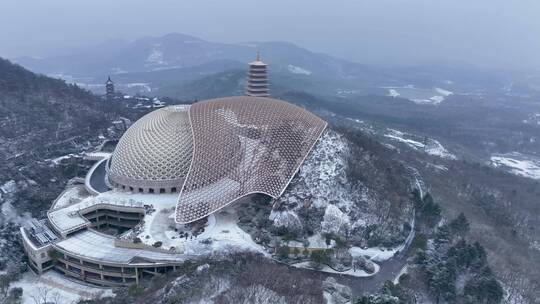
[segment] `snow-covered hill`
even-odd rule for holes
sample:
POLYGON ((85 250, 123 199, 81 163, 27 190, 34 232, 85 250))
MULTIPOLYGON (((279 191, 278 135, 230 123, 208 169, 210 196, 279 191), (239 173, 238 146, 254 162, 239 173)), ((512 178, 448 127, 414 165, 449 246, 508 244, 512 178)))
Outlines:
MULTIPOLYGON (((399 243, 404 235, 402 229, 403 225, 409 218, 412 206, 408 206, 402 211, 384 219, 384 215, 391 207, 391 203, 375 189, 353 177, 348 168, 351 158, 363 158, 369 161, 370 154, 367 150, 361 155, 353 155, 360 150, 351 151, 353 144, 341 134, 330 129, 323 136, 308 159, 301 167, 297 176, 282 197, 277 200, 275 206, 270 215, 270 219, 275 227, 285 227, 306 234, 310 246, 317 247, 324 236, 335 236, 349 239, 358 246, 365 245, 371 240, 370 245, 374 244, 372 236, 377 235, 380 242, 389 245, 393 242, 399 243)), ((365 166, 365 170, 371 170, 376 169, 365 166)), ((401 193, 406 197, 408 193, 401 193)))

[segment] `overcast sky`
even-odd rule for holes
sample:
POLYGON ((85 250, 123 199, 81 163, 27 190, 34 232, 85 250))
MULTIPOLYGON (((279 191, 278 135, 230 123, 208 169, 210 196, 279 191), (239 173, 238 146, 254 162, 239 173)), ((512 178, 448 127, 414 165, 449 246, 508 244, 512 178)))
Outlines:
POLYGON ((309 49, 368 64, 455 64, 468 63, 486 67, 499 68, 540 69, 540 0, 299 0, 73 0, 0 0, 0 56, 12 58, 23 55, 43 56, 63 52, 74 47, 98 43, 111 38, 134 39, 149 35, 161 35, 172 32, 180 32, 219 42, 265 41, 278 40, 292 42, 309 49))

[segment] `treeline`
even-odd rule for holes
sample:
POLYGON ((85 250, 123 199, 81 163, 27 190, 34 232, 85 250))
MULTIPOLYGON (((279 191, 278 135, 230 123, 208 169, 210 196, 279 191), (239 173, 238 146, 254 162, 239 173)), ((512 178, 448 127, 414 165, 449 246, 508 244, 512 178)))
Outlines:
POLYGON ((486 251, 479 242, 470 243, 466 239, 470 226, 468 220, 462 212, 455 218, 441 225, 441 210, 439 205, 429 193, 421 198, 419 192, 415 190, 414 194, 417 210, 418 232, 411 249, 415 251, 409 273, 401 276, 398 285, 389 281, 384 284, 379 293, 365 296, 358 300, 356 304, 403 304, 416 303, 426 300, 442 303, 472 304, 481 303, 489 304, 502 303, 504 291, 488 263, 486 251))

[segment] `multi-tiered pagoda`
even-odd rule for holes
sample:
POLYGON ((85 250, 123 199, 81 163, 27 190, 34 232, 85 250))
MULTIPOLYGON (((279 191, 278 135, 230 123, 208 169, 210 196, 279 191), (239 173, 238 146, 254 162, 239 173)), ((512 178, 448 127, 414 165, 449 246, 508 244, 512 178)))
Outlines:
POLYGON ((269 95, 268 81, 267 72, 267 64, 261 61, 259 52, 258 51, 256 61, 249 63, 249 69, 245 95, 249 96, 262 97, 268 97, 269 95))

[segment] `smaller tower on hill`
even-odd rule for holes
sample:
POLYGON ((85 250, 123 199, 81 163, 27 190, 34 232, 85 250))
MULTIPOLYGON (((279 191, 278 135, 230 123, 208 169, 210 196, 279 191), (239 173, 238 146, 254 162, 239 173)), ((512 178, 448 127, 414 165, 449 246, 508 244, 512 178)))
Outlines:
POLYGON ((106 90, 106 99, 109 100, 113 100, 115 95, 115 91, 114 84, 109 75, 108 79, 105 84, 106 90))
POLYGON ((257 52, 257 56, 256 61, 249 63, 249 68, 245 93, 248 96, 265 97, 269 97, 268 79, 267 74, 267 64, 260 60, 260 52, 257 52))

